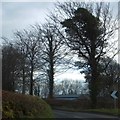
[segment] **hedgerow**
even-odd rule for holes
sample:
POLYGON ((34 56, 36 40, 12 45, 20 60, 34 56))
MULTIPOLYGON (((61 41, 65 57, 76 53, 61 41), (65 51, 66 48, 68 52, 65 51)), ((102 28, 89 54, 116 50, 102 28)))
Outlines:
POLYGON ((50 107, 46 102, 42 100, 38 97, 28 95, 24 95, 10 92, 4 91, 2 91, 2 116, 3 120, 5 118, 52 118, 53 116, 52 111, 50 107))

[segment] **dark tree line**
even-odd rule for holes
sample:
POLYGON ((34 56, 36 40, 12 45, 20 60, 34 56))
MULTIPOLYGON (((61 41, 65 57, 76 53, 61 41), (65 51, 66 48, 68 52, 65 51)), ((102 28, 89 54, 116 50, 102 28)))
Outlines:
MULTIPOLYGON (((34 71, 38 69, 39 64, 38 59, 40 56, 40 50, 41 48, 39 40, 40 38, 39 33, 38 33, 35 31, 27 31, 25 30, 22 32, 17 31, 15 34, 16 38, 16 43, 18 46, 18 47, 22 53, 23 54, 25 55, 25 60, 22 62, 26 63, 27 62, 29 66, 30 82, 30 90, 29 92, 32 96, 33 94, 34 78, 33 79, 34 75, 34 71)), ((24 64, 23 68, 24 70, 24 68, 26 64, 24 64)))
POLYGON ((16 78, 17 72, 16 73, 18 65, 20 65, 19 61, 21 58, 20 54, 17 49, 14 48, 12 44, 9 45, 3 46, 2 51, 2 57, 3 55, 2 60, 2 79, 3 79, 2 83, 3 83, 2 87, 6 90, 13 90, 14 92, 14 83, 16 78))
MULTIPOLYGON (((29 90, 29 94, 32 95, 34 94, 35 86, 35 84, 37 84, 41 76, 43 78, 41 79, 46 79, 49 89, 49 97, 52 98, 54 98, 53 97, 54 75, 56 71, 57 66, 59 66, 59 64, 63 64, 62 62, 64 58, 67 54, 66 53, 67 51, 65 47, 64 49, 63 39, 62 39, 60 34, 59 33, 55 28, 56 26, 51 23, 47 23, 43 25, 36 25, 32 26, 30 30, 17 31, 14 33, 15 37, 15 40, 13 44, 11 44, 11 43, 7 45, 6 42, 3 48, 3 89, 8 90, 12 90, 11 87, 16 87, 13 84, 15 81, 17 86, 22 87, 22 93, 25 94, 26 88, 28 92, 29 90), (17 75, 16 78, 10 78, 10 81, 7 77, 6 80, 4 76, 8 76, 4 71, 4 70, 13 77, 14 77, 15 73, 11 74, 12 69, 14 72, 15 71, 17 75), (34 75, 35 71, 36 72, 39 71, 40 77, 35 78, 34 75), (21 80, 21 83, 18 83, 17 77, 19 79, 21 80), (8 68, 9 64, 11 66, 13 66, 12 68, 8 68), (8 89, 7 85, 8 84, 9 86, 10 84, 10 89, 8 89), (12 61, 7 61, 11 58, 12 61), (7 83, 6 85, 5 81, 8 82, 11 84, 7 83), (14 66, 16 68, 15 70, 14 70, 14 66), (19 75, 17 74, 22 73, 19 75), (8 49, 7 50, 7 51, 4 50, 8 49), (18 56, 19 54, 20 58, 18 56), (6 59, 6 63, 5 61, 6 59), (19 64, 18 62, 19 60, 19 64), (5 66, 6 64, 6 68, 5 66), (18 65, 18 69, 17 67, 18 65)), ((13 92, 15 89, 17 88, 13 88, 13 92)))
POLYGON ((3 76, 3 90, 10 90, 14 91, 21 86, 22 88, 21 90, 24 95, 27 90, 32 96, 36 89, 35 87, 37 84, 40 90, 39 79, 46 79, 47 86, 49 89, 49 97, 53 99, 54 93, 54 77, 56 70, 59 65, 64 64, 65 58, 67 55, 69 59, 69 52, 78 55, 79 59, 76 65, 85 70, 82 72, 86 75, 85 77, 88 84, 92 107, 95 108, 97 103, 97 96, 101 93, 103 89, 111 86, 110 81, 114 82, 113 81, 114 77, 119 78, 119 74, 111 73, 112 69, 116 71, 114 67, 119 65, 112 60, 109 63, 109 59, 104 59, 107 55, 106 47, 108 47, 108 43, 115 33, 117 29, 117 23, 112 14, 110 8, 110 4, 101 2, 92 4, 91 3, 77 2, 67 2, 63 3, 56 3, 56 10, 57 10, 56 14, 52 14, 49 16, 49 20, 46 24, 42 25, 37 24, 32 26, 30 30, 16 31, 14 35, 15 35, 15 40, 13 44, 5 44, 2 49, 3 55, 3 68, 2 72, 3 76), (39 72, 41 76, 36 79, 34 76, 35 72, 39 72))
POLYGON ((25 84, 27 84, 27 81, 26 83, 25 78, 29 79, 29 67, 27 63, 25 66, 25 57, 24 55, 14 44, 8 43, 5 42, 5 43, 2 48, 2 87, 4 90, 15 91, 16 87, 16 84, 18 84, 20 88, 22 83, 23 85, 23 89, 22 87, 23 91, 22 89, 23 95, 25 92, 25 84))

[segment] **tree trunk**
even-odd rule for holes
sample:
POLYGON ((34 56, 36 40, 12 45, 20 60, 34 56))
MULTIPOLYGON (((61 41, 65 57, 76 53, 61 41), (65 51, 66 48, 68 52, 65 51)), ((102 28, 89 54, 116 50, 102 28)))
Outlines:
POLYGON ((52 63, 50 69, 49 74, 50 72, 49 77, 49 98, 53 98, 53 92, 54 80, 54 72, 53 65, 52 63))
POLYGON ((22 94, 25 94, 25 71, 23 67, 23 83, 22 90, 22 94))
MULTIPOLYGON (((91 101, 91 106, 92 108, 96 108, 97 102, 97 92, 98 94, 97 90, 98 92, 97 87, 97 83, 96 85, 97 82, 96 75, 92 75, 91 77, 91 81, 90 85, 91 89, 90 88, 91 94, 90 93, 91 101)), ((96 72, 92 73, 92 74, 96 74, 94 73, 96 72)))
POLYGON ((98 88, 97 79, 98 77, 97 64, 95 61, 95 60, 94 58, 91 62, 91 66, 90 64, 91 68, 91 79, 89 85, 90 91, 91 105, 92 108, 96 108, 97 102, 98 88))
POLYGON ((31 67, 30 80, 30 93, 28 94, 33 95, 33 74, 34 66, 32 62, 31 63, 31 67))
POLYGON ((49 66, 49 75, 48 73, 49 79, 49 96, 47 97, 52 98, 53 98, 53 93, 54 79, 54 58, 53 45, 53 39, 51 35, 50 37, 52 38, 47 40, 49 40, 49 51, 50 49, 49 54, 49 61, 50 59, 49 66))
POLYGON ((92 108, 96 108, 97 102, 98 89, 97 80, 98 76, 97 63, 95 57, 96 48, 95 44, 95 40, 94 38, 91 42, 91 50, 90 59, 89 63, 90 61, 91 75, 91 79, 89 84, 90 90, 91 105, 92 108))
POLYGON ((37 88, 37 96, 40 96, 40 85, 38 85, 37 88))

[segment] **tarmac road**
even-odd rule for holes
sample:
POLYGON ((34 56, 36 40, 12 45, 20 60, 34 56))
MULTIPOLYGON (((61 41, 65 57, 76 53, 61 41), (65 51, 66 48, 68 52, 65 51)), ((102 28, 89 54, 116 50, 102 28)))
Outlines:
POLYGON ((79 118, 81 120, 99 120, 97 119, 102 120, 110 120, 108 119, 113 120, 120 120, 120 118, 119 118, 115 116, 105 115, 94 113, 80 112, 71 112, 59 110, 54 110, 55 119, 56 118, 79 118))

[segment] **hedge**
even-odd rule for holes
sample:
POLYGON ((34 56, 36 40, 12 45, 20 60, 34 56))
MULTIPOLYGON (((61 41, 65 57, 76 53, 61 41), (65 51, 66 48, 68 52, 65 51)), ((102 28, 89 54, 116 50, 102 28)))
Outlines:
POLYGON ((43 100, 38 97, 28 95, 24 95, 16 93, 9 92, 5 91, 2 91, 2 116, 3 120, 5 118, 53 118, 53 114, 51 109, 49 105, 43 100))

